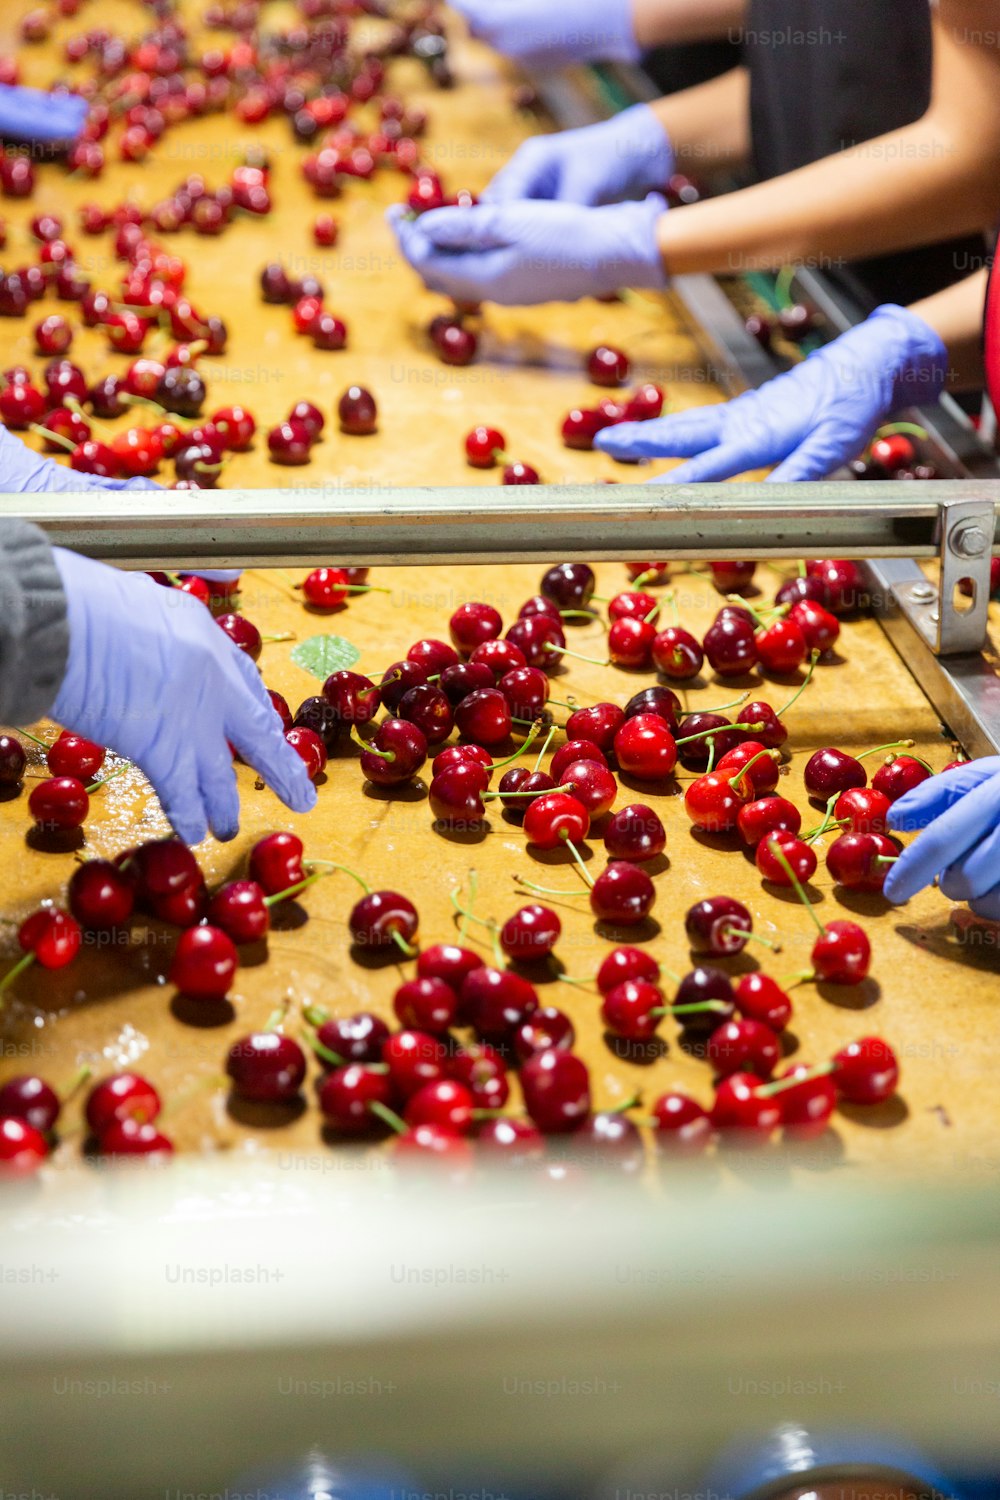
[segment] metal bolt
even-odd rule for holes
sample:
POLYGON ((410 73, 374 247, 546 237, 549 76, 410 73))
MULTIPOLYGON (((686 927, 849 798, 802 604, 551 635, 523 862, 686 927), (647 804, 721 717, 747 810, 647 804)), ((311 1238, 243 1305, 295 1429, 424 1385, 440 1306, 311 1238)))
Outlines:
POLYGON ((973 558, 982 556, 988 545, 987 535, 979 524, 969 522, 959 525, 949 538, 949 546, 954 554, 960 557, 973 558))
POLYGON ((937 595, 936 587, 928 582, 914 585, 911 590, 911 596, 916 602, 927 603, 933 601, 937 595))
POLYGON ((930 613, 929 618, 931 622, 935 624, 939 623, 940 619, 939 611, 935 610, 930 613))

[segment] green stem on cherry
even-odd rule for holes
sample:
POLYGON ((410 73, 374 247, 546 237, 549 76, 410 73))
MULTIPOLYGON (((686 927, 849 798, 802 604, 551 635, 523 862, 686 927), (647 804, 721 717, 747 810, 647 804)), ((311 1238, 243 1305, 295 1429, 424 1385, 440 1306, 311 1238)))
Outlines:
POLYGON ((263 904, 269 908, 284 901, 291 899, 324 877, 326 872, 317 870, 297 883, 282 891, 265 897, 263 904))
POLYGON ((368 1102, 368 1110, 389 1127, 398 1135, 405 1134, 409 1128, 404 1120, 394 1110, 377 1100, 368 1102))
POLYGON ((544 649, 550 653, 562 656, 569 656, 577 660, 600 667, 608 667, 610 663, 609 659, 599 660, 574 651, 569 648, 557 646, 550 642, 546 642, 544 649))
POLYGON ((757 1097, 766 1098, 771 1098, 801 1085, 829 1075, 837 1071, 838 1063, 832 1061, 809 1068, 806 1072, 797 1076, 789 1076, 766 1084, 756 1089, 755 1093, 757 1097))
POLYGON ((379 757, 389 763, 394 762, 397 758, 394 751, 378 749, 361 735, 356 724, 352 724, 350 729, 349 738, 364 751, 379 757))
POLYGON ((732 779, 731 783, 739 795, 744 796, 743 780, 754 764, 763 759, 767 759, 777 762, 780 758, 780 754, 777 750, 763 749, 755 754, 732 779))
POLYGON ((494 771, 512 763, 520 758, 526 751, 530 749, 538 737, 543 726, 541 720, 535 720, 524 740, 517 750, 507 757, 493 764, 491 769, 494 771))
POLYGON ((596 976, 591 976, 587 979, 583 979, 563 974, 557 974, 556 979, 560 982, 566 983, 575 987, 589 989, 593 990, 596 983, 596 976))
POLYGON ((708 1013, 727 1014, 731 1013, 731 1006, 722 1001, 704 1001, 679 1005, 667 1006, 655 1008, 650 1014, 661 1016, 683 1016, 708 1013))
POLYGON ((805 907, 821 936, 825 934, 825 928, 816 913, 801 883, 776 839, 771 837, 768 841, 769 851, 783 870, 801 902, 805 907))
POLYGON ((692 735, 677 739, 674 743, 681 745, 701 740, 708 739, 737 727, 742 731, 756 732, 766 727, 762 721, 750 724, 740 724, 735 726, 731 724, 722 725, 698 732, 692 735))
POLYGON ((662 575, 660 569, 652 568, 641 574, 634 580, 632 585, 634 589, 639 590, 645 585, 654 581, 662 575))
POLYGON ((110 772, 105 776, 97 779, 91 783, 85 788, 89 795, 132 768, 131 762, 126 762, 121 766, 110 772))
POLYGON ((549 729, 544 742, 535 763, 532 774, 537 774, 540 770, 543 761, 550 748, 553 739, 556 733, 556 728, 553 724, 549 729))
POLYGON ((572 899, 577 899, 588 894, 587 890, 580 890, 567 892, 560 889, 544 887, 528 880, 519 874, 515 874, 514 881, 524 889, 541 894, 572 899))
POLYGON ((660 602, 658 601, 649 612, 648 614, 643 617, 643 623, 649 623, 658 615, 661 608, 660 602))
POLYGON ((77 1091, 81 1086, 89 1080, 93 1072, 89 1064, 83 1064, 77 1070, 57 1092, 61 1103, 66 1103, 77 1091))
POLYGON ((406 958, 411 959, 417 956, 419 949, 407 941, 397 929, 392 929, 389 935, 406 958))
POLYGON ((616 1104, 608 1107, 603 1113, 608 1114, 622 1114, 631 1109, 638 1107, 642 1101, 642 1095, 640 1091, 636 1091, 630 1096, 616 1104))
POLYGON ((0 993, 4 992, 23 972, 35 962, 36 956, 34 952, 26 952, 0 981, 0 993))
POLYGON ((745 704, 750 695, 751 690, 746 690, 735 699, 722 705, 714 706, 701 711, 709 713, 723 713, 733 708, 740 707, 745 704))
POLYGON ((782 708, 776 711, 776 717, 781 718, 794 704, 804 692, 812 679, 815 668, 821 654, 819 650, 814 648, 810 656, 810 663, 804 680, 788 701, 784 704, 782 708))
POLYGON ((48 751, 51 747, 50 743, 29 731, 25 729, 18 729, 17 733, 28 739, 32 742, 48 751))
POLYGON ((746 940, 756 941, 773 952, 781 952, 781 943, 776 943, 755 932, 736 927, 728 927, 722 930, 724 936, 737 935, 746 940))
POLYGON ((304 867, 310 870, 317 869, 326 869, 343 872, 347 874, 358 883, 366 895, 371 895, 371 889, 367 882, 359 875, 348 867, 336 862, 321 860, 309 860, 304 862, 304 867))
POLYGON ((824 835, 828 827, 834 825, 843 826, 848 823, 849 819, 838 820, 833 818, 833 810, 842 793, 835 791, 827 801, 824 818, 816 828, 802 835, 803 842, 812 843, 824 835))
POLYGON ((913 436, 925 441, 929 437, 926 429, 918 424, 901 421, 884 425, 877 430, 874 440, 898 434, 913 436))
POLYGON ((594 621, 598 619, 596 612, 589 610, 576 610, 572 609, 566 610, 559 610, 560 618, 579 618, 594 621))
POLYGON ((270 1014, 261 1029, 265 1033, 277 1031, 286 1021, 288 1012, 288 1002, 286 1001, 274 1009, 270 1014))
POLYGON ((260 636, 262 643, 273 643, 293 641, 297 638, 294 632, 283 632, 281 633, 260 636))
POLYGON ((306 1029, 301 1034, 307 1045, 319 1058, 334 1067, 342 1067, 347 1065, 347 1060, 333 1050, 328 1048, 314 1035, 306 1029))
POLYGON ((892 742, 874 747, 858 755, 856 759, 860 761, 883 751, 892 751, 897 749, 910 748, 916 743, 913 739, 899 740, 901 741, 892 742))
POLYGON ((70 440, 48 429, 42 424, 29 424, 28 430, 47 441, 55 443, 66 451, 71 453, 75 451, 77 445, 70 440))
MULTIPOLYGON (((472 869, 469 874, 469 907, 474 909, 478 891, 478 872, 472 869)), ((467 923, 466 915, 463 911, 458 930, 460 941, 464 942, 466 937, 467 923)), ((455 888, 460 892, 461 886, 455 888)))
POLYGON ((570 783, 548 790, 514 792, 488 791, 481 794, 484 800, 502 798, 507 799, 514 798, 531 799, 558 794, 571 794, 574 788, 574 783, 570 783))
POLYGON ((572 856, 584 880, 589 888, 593 888, 594 882, 578 849, 565 833, 560 833, 560 837, 572 856))

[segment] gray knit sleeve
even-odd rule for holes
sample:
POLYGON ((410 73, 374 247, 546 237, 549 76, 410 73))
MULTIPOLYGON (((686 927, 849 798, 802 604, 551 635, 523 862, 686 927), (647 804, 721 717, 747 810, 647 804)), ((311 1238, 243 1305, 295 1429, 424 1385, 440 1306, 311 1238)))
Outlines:
POLYGON ((50 544, 42 531, 26 522, 0 518, 0 725, 30 724, 50 711, 66 671, 69 647, 67 603, 50 544))

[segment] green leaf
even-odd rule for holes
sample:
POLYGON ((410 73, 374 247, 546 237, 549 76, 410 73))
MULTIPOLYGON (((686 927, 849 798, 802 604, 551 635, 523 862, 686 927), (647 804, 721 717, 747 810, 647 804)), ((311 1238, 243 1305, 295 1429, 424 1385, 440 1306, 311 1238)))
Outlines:
POLYGON ((291 652, 292 661, 318 679, 323 680, 334 672, 352 667, 359 659, 360 651, 343 636, 322 634, 313 636, 297 644, 291 652))

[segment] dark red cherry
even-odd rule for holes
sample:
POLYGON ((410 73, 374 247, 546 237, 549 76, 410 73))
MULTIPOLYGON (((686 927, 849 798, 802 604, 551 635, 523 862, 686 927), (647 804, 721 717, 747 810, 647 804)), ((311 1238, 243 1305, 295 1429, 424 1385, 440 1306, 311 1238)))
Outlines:
POLYGON ((606 753, 613 748, 616 735, 625 721, 624 711, 616 704, 604 702, 573 712, 567 721, 565 729, 568 739, 589 741, 606 753))
POLYGON ((381 722, 375 734, 367 742, 372 748, 362 751, 359 764, 366 779, 376 785, 393 786, 408 782, 425 763, 427 752, 427 741, 422 731, 415 725, 399 719, 389 718, 381 722))
POLYGON ((538 1009, 538 997, 534 986, 519 975, 489 966, 483 966, 468 975, 462 985, 461 998, 463 1009, 480 1037, 486 1040, 503 1041, 538 1009))
POLYGON ((519 1026, 514 1034, 514 1048, 522 1061, 540 1052, 548 1050, 572 1050, 575 1042, 575 1032, 570 1018, 556 1007, 541 1007, 519 1026))
POLYGON ((451 764, 432 777, 429 789, 430 806, 438 825, 458 831, 477 829, 484 821, 486 811, 482 796, 489 783, 489 774, 480 764, 464 758, 451 764))
POLYGON ((708 1036, 722 1023, 732 1018, 736 1009, 732 984, 728 976, 717 969, 700 965, 683 976, 678 986, 673 1003, 677 1013, 677 1019, 688 1034, 694 1037, 708 1036))
POLYGON ((398 934, 407 944, 416 936, 419 919, 415 908, 408 898, 394 891, 383 890, 370 893, 355 904, 348 918, 352 941, 357 947, 372 950, 383 950, 397 945, 394 934, 398 934))
POLYGON ((769 1079, 781 1055, 781 1045, 778 1037, 766 1024, 754 1019, 742 1017, 724 1022, 709 1036, 706 1047, 706 1055, 718 1077, 726 1077, 736 1073, 752 1073, 763 1079, 769 1079))
POLYGON ((471 662, 484 664, 489 667, 498 682, 509 671, 525 667, 528 663, 525 654, 512 640, 498 639, 485 642, 475 648, 470 658, 471 662))
POLYGON ((85 1111, 88 1126, 95 1135, 100 1136, 114 1123, 129 1120, 139 1123, 149 1123, 158 1117, 161 1107, 159 1094, 150 1082, 140 1075, 130 1072, 122 1072, 108 1077, 95 1084, 88 1096, 85 1111))
POLYGON ((491 747, 502 743, 508 738, 512 725, 511 711, 506 696, 497 689, 491 687, 474 691, 460 702, 455 711, 455 724, 464 738, 486 747, 491 747))
POLYGON ((458 1009, 458 997, 453 988, 441 978, 419 977, 405 982, 394 993, 393 1008, 402 1027, 437 1034, 445 1032, 455 1023, 458 1009))
POLYGON ((23 747, 13 735, 0 735, 0 787, 10 788, 19 786, 22 782, 27 760, 23 747))
POLYGON ((581 739, 571 739, 555 753, 550 766, 550 772, 553 779, 553 785, 561 784, 561 773, 568 766, 580 760, 592 760, 603 765, 607 764, 604 752, 592 741, 581 739))
POLYGON ((591 383, 599 387, 616 388, 627 383, 631 372, 628 357, 622 351, 606 345, 598 345, 587 357, 585 367, 591 383))
POLYGON ((719 896, 704 899, 690 908, 685 917, 685 929, 692 952, 730 956, 742 951, 747 942, 747 934, 752 931, 752 918, 747 908, 733 898, 719 896))
POLYGON ((691 633, 677 626, 667 626, 655 635, 652 647, 653 662, 657 670, 671 679, 682 681, 692 679, 698 675, 704 662, 704 652, 699 642, 691 633))
POLYGON ((209 922, 223 931, 237 944, 249 944, 262 940, 270 928, 270 916, 264 890, 253 880, 236 880, 221 887, 210 900, 206 915, 209 922))
POLYGON ((109 931, 124 925, 132 915, 135 903, 135 883, 113 863, 101 860, 88 860, 74 871, 68 886, 68 901, 71 912, 82 927, 92 931, 109 931))
POLYGON ((775 1032, 783 1031, 791 1018, 793 1007, 790 999, 773 978, 755 971, 741 976, 735 981, 734 990, 737 1007, 742 1016, 761 1022, 775 1032))
POLYGON ((611 859, 640 862, 654 858, 663 852, 666 842, 666 833, 660 818, 653 809, 644 804, 630 804, 614 813, 604 833, 605 846, 611 859))
POLYGON ((372 394, 360 386, 351 386, 340 399, 338 406, 338 415, 342 431, 351 435, 370 435, 376 431, 378 415, 377 405, 372 394))
POLYGON ((643 922, 655 902, 655 889, 648 875, 636 865, 616 860, 609 864, 595 882, 590 894, 591 909, 597 918, 618 926, 634 926, 643 922))
POLYGON ((478 1127, 475 1138, 477 1151, 481 1152, 491 1165, 516 1168, 533 1167, 540 1163, 545 1153, 544 1136, 529 1122, 515 1118, 503 1117, 485 1122, 478 1127))
POLYGON ((645 1163, 645 1147, 640 1132, 634 1123, 620 1112, 608 1111, 590 1115, 574 1132, 572 1138, 573 1153, 587 1163, 600 1168, 613 1168, 631 1175, 640 1171, 645 1163))
POLYGON ((402 1030, 390 1036, 382 1047, 382 1062, 387 1066, 390 1086, 404 1099, 408 1099, 426 1084, 439 1081, 445 1074, 449 1059, 447 1046, 438 1038, 427 1033, 413 1030, 402 1030))
POLYGON ((367 676, 345 670, 332 673, 324 682, 323 693, 337 720, 342 726, 363 725, 375 717, 384 694, 367 676))
POLYGON ((409 689, 399 701, 396 711, 399 717, 415 724, 422 732, 430 745, 440 744, 449 736, 454 726, 453 712, 447 697, 437 686, 426 683, 409 689))
POLYGON ((61 1102, 57 1093, 47 1082, 37 1075, 18 1075, 8 1080, 0 1089, 0 1118, 15 1118, 23 1121, 43 1135, 52 1130, 61 1110, 61 1102))
POLYGON ((458 1049, 446 1062, 448 1075, 463 1083, 472 1095, 476 1109, 500 1109, 507 1101, 510 1090, 507 1067, 501 1054, 486 1042, 472 1042, 458 1049))
POLYGON ((351 1063, 326 1075, 319 1088, 319 1105, 328 1125, 339 1134, 358 1137, 379 1130, 382 1123, 370 1106, 374 1103, 388 1108, 393 1101, 393 1091, 389 1076, 359 1064, 351 1063))
POLYGON ((624 712, 626 719, 648 714, 662 718, 672 733, 676 734, 682 708, 679 698, 672 690, 659 686, 653 686, 636 693, 625 706, 624 712))
POLYGON ((713 763, 722 755, 742 742, 743 734, 731 725, 725 717, 717 713, 699 712, 688 715, 679 725, 677 736, 677 753, 682 764, 689 770, 706 771, 714 744, 715 749, 713 763), (717 729, 718 733, 706 733, 717 729))
POLYGON ((561 934, 561 923, 557 914, 549 908, 534 902, 517 910, 504 924, 499 933, 499 941, 504 951, 509 957, 526 961, 534 961, 544 959, 550 955, 561 934))
POLYGON ((803 774, 806 788, 810 795, 825 801, 835 794, 854 788, 864 787, 867 783, 867 774, 862 763, 845 752, 833 747, 828 747, 815 752, 806 764, 803 774))
POLYGON ((270 1031, 249 1035, 233 1043, 227 1056, 226 1071, 233 1084, 233 1091, 242 1098, 259 1102, 277 1103, 290 1101, 298 1095, 306 1073, 306 1059, 301 1047, 293 1038, 270 1031))
POLYGON ((209 926, 190 927, 182 933, 175 950, 170 970, 170 980, 183 995, 200 1000, 217 1000, 223 998, 231 987, 239 962, 235 947, 230 937, 221 929, 209 926))
POLYGON ((594 570, 584 563, 562 563, 549 568, 542 577, 540 588, 541 594, 555 603, 562 609, 583 609, 588 604, 596 586, 594 570))
MULTIPOLYGON (((525 666, 506 673, 500 680, 498 686, 507 703, 512 716, 523 721, 535 720, 544 712, 549 693, 549 680, 546 674, 539 668, 525 666)), ((481 664, 469 664, 479 671, 488 670, 481 664)))
POLYGON ((456 944, 440 943, 423 950, 417 961, 417 973, 421 977, 442 979, 459 995, 466 975, 483 965, 480 956, 456 944))
POLYGON ((585 1064, 572 1053, 554 1049, 534 1055, 523 1066, 521 1076, 526 1108, 533 1121, 543 1133, 563 1133, 574 1129, 590 1114, 590 1094, 589 1075, 585 1064))
POLYGON ((474 649, 485 641, 499 637, 503 627, 502 616, 492 605, 479 602, 470 602, 460 606, 454 611, 449 622, 449 632, 455 648, 464 654, 471 654, 474 649))
POLYGON ((268 895, 280 894, 303 881, 306 873, 302 865, 303 849, 302 841, 295 835, 284 831, 265 836, 255 844, 250 854, 249 865, 249 876, 260 885, 268 895))
POLYGON ((713 1129, 709 1114, 694 1100, 678 1091, 661 1095, 653 1104, 651 1112, 655 1123, 654 1144, 658 1151, 680 1156, 697 1154, 705 1150, 712 1137, 713 1129))
POLYGON ((833 1060, 837 1067, 832 1079, 840 1097, 854 1104, 869 1105, 883 1102, 895 1092, 899 1077, 899 1067, 896 1053, 882 1038, 869 1036, 850 1043, 835 1054, 833 1060))

